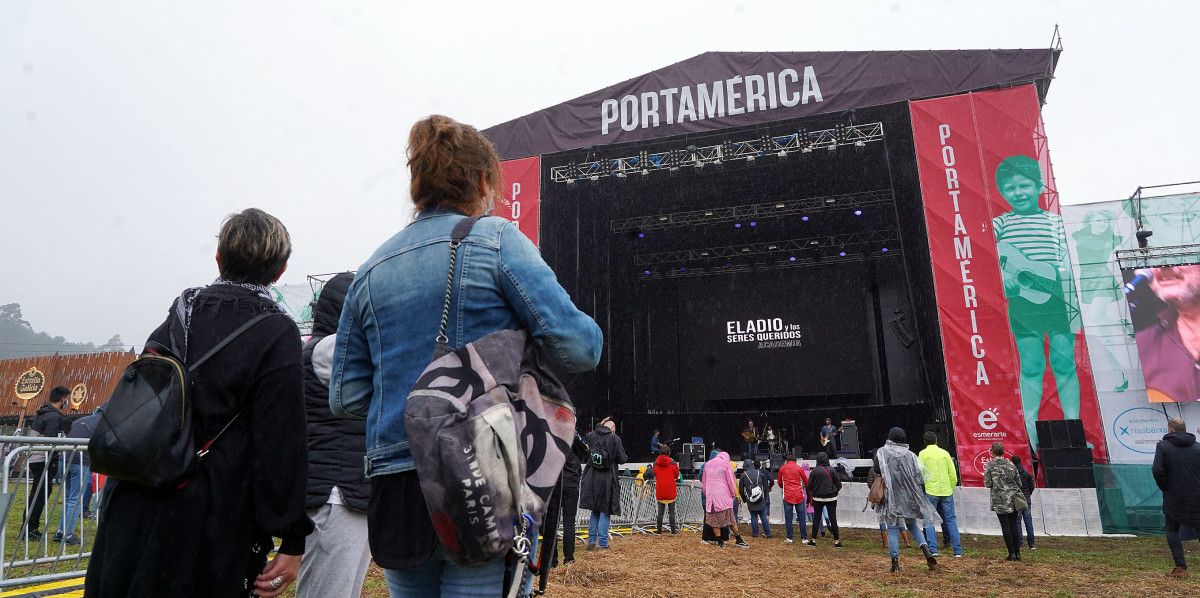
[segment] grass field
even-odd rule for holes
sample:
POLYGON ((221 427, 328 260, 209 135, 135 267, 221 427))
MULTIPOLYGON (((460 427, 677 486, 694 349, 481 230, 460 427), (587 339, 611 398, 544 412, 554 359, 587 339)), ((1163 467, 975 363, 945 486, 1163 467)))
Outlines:
MULTIPOLYGON (((822 539, 816 547, 783 543, 781 532, 772 539, 748 538, 750 549, 702 545, 696 533, 682 533, 678 536, 639 536, 615 538, 607 551, 576 551, 576 562, 553 570, 546 595, 553 598, 592 598, 600 595, 621 598, 710 598, 780 596, 935 596, 1200 596, 1200 574, 1184 581, 1164 577, 1173 565, 1163 538, 1041 538, 1036 551, 1022 551, 1022 563, 1005 562, 1003 542, 999 537, 964 535, 965 558, 940 557, 938 570, 929 572, 917 547, 902 549, 902 572, 889 574, 889 560, 876 531, 854 529, 843 533, 845 548, 835 549, 830 538, 822 539)), ((383 598, 388 595, 381 574, 373 568, 362 593, 366 598, 383 598)), ((1200 542, 1189 543, 1189 560, 1200 567, 1200 542)))

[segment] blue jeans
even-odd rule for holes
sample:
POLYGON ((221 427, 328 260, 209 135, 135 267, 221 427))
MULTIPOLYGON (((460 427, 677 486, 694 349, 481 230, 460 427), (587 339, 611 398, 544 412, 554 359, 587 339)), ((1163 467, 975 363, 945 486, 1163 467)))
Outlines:
POLYGON ((801 540, 807 540, 808 536, 806 526, 807 520, 804 503, 794 504, 784 501, 785 536, 789 540, 793 538, 793 518, 798 522, 801 540))
MULTIPOLYGON (((1024 523, 1026 533, 1025 537, 1026 543, 1029 548, 1034 548, 1035 544, 1033 519, 1032 514, 1032 502, 1030 498, 1029 502, 1030 508, 1021 512, 1021 517, 1024 523)), ((1018 532, 1020 531, 1020 527, 1018 524, 1018 532)), ((1020 542, 1020 538, 1018 538, 1018 545, 1020 542)))
POLYGON ((759 523, 761 522, 763 533, 766 538, 771 538, 771 533, 768 516, 770 507, 768 503, 761 512, 750 512, 750 519, 751 533, 752 537, 757 537, 759 532, 759 523))
POLYGON ((76 460, 68 465, 64 480, 65 494, 65 509, 60 521, 58 531, 64 536, 74 536, 81 516, 81 505, 83 494, 90 480, 90 471, 88 465, 83 465, 76 460))
POLYGON ((432 597, 453 598, 494 597, 502 594, 506 559, 502 558, 478 567, 465 567, 455 564, 440 544, 427 562, 414 568, 402 570, 385 569, 384 574, 391 598, 416 598, 432 597))
MULTIPOLYGON (((942 528, 951 545, 954 555, 962 555, 961 541, 956 519, 953 496, 942 497, 929 495, 928 500, 943 520, 942 528)), ((931 523, 926 525, 924 534, 931 552, 938 553, 937 532, 931 523)))
POLYGON ((587 541, 589 546, 593 546, 598 545, 602 548, 607 548, 609 544, 610 514, 591 511, 589 519, 589 533, 587 541))
POLYGON ((888 546, 889 556, 893 558, 898 558, 900 554, 900 525, 904 524, 913 539, 923 546, 927 545, 924 534, 921 529, 916 519, 900 518, 897 524, 888 526, 888 546))

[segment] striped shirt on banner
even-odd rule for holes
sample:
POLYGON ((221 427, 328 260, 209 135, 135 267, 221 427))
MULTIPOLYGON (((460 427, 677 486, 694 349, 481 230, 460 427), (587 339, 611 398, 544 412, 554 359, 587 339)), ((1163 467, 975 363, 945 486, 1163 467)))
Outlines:
POLYGON ((992 219, 995 236, 998 242, 1007 241, 1018 249, 1029 259, 1034 261, 1063 264, 1065 256, 1065 230, 1060 216, 1043 210, 1033 214, 1019 214, 1012 212, 1007 212, 992 219))

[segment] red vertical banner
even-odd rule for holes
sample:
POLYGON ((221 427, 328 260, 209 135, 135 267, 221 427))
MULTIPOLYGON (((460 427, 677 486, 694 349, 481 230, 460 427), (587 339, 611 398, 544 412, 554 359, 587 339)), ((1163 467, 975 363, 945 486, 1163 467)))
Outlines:
POLYGON ((992 442, 999 442, 1029 463, 1029 439, 1034 420, 1063 418, 1064 410, 1058 391, 1061 384, 1071 412, 1079 411, 1098 460, 1105 460, 1104 440, 1086 348, 1078 321, 1078 299, 1070 280, 1070 264, 1061 235, 1061 221, 1036 91, 1032 85, 993 91, 959 95, 910 103, 958 455, 964 483, 980 485, 992 442), (1017 210, 1004 191, 1021 203, 1011 185, 1002 192, 996 179, 1020 181, 1022 176, 1008 177, 1015 172, 1029 175, 1029 216, 1013 217, 1017 210), (1049 292, 1034 297, 1038 279, 1016 269, 1019 263, 1050 278, 1049 292), (1036 405, 1037 414, 1027 415, 1021 398, 1024 386, 1027 404, 1036 405), (997 233, 1006 235, 1004 244, 997 243, 997 233))
POLYGON ((504 182, 504 192, 498 197, 491 214, 502 217, 515 223, 519 229, 523 233, 537 246, 539 242, 540 174, 540 156, 504 161, 501 165, 504 182))

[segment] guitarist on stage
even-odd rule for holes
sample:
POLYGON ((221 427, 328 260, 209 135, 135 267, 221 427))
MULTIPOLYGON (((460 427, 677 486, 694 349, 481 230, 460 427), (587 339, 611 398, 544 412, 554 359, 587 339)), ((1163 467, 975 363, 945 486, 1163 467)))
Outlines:
POLYGON ((997 242, 1011 328, 1020 360, 1020 392, 1028 436, 1035 452, 1038 446, 1035 426, 1042 398, 1043 378, 1046 367, 1045 338, 1049 338, 1049 364, 1054 376, 1065 419, 1078 419, 1080 415, 1080 384, 1075 361, 1075 335, 1081 324, 1069 269, 1065 232, 1061 217, 1042 208, 1039 199, 1044 188, 1041 170, 1036 159, 1022 155, 1014 155, 1003 160, 997 168, 995 176, 997 187, 1012 209, 993 219, 993 229, 997 242))
POLYGON ((743 459, 753 459, 758 451, 759 438, 757 429, 752 419, 750 419, 741 434, 746 444, 746 451, 743 459))

